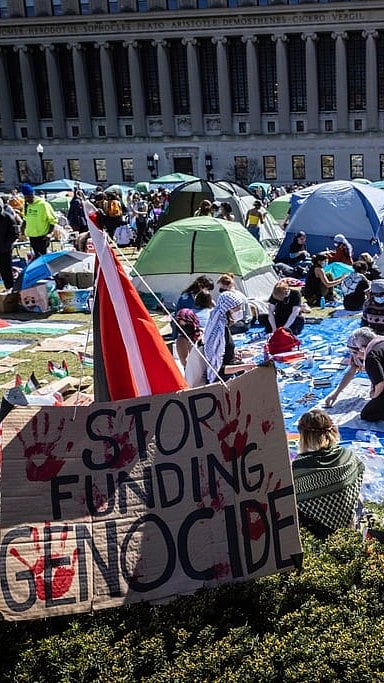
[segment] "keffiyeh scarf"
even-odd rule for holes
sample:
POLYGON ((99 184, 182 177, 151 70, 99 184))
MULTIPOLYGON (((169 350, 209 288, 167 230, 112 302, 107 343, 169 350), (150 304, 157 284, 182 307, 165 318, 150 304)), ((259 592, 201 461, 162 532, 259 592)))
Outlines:
POLYGON ((218 297, 217 302, 210 315, 205 332, 204 345, 204 352, 206 357, 212 368, 208 367, 207 372, 208 384, 217 381, 217 374, 221 368, 225 350, 225 328, 227 324, 227 312, 236 307, 243 304, 243 297, 241 293, 236 291, 225 291, 218 297))
POLYGON ((364 465, 355 455, 351 449, 340 446, 336 446, 330 449, 301 454, 293 463, 293 471, 298 510, 311 520, 319 522, 331 530, 348 526, 353 516, 360 490, 364 472, 364 465))

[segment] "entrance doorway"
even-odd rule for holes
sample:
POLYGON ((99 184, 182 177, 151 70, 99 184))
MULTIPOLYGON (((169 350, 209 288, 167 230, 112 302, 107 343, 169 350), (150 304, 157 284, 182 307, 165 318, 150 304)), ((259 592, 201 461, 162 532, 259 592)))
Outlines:
POLYGON ((174 157, 173 160, 174 168, 174 172, 182 173, 190 175, 193 175, 193 164, 191 155, 184 157, 174 157))

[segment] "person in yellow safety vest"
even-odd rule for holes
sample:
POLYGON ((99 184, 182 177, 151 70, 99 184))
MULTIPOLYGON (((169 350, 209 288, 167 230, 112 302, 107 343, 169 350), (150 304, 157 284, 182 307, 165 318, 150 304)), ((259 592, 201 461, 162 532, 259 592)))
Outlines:
POLYGON ((32 250, 33 250, 35 257, 46 254, 50 240, 49 236, 57 222, 57 218, 52 206, 40 196, 36 196, 32 186, 26 182, 21 185, 21 191, 25 198, 25 235, 29 238, 32 250))

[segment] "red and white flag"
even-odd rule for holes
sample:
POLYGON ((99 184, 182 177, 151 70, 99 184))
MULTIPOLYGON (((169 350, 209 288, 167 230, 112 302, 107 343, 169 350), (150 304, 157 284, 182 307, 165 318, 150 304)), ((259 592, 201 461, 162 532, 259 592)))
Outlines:
POLYGON ((96 253, 96 293, 93 311, 94 333, 94 389, 96 402, 118 400, 142 396, 174 392, 188 387, 162 337, 120 262, 109 245, 107 235, 101 228, 97 212, 91 203, 85 202, 85 211, 88 225, 96 253))

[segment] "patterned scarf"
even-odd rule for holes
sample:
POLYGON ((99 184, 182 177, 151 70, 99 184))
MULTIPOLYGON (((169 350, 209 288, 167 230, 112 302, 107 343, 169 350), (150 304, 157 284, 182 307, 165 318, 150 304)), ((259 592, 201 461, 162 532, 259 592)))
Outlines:
POLYGON ((187 308, 181 308, 176 314, 175 319, 180 326, 182 327, 186 335, 194 342, 198 340, 201 334, 200 322, 198 318, 192 310, 187 308))
POLYGON ((314 452, 303 453, 292 463, 298 510, 308 518, 323 525, 332 530, 348 526, 352 520, 364 473, 364 465, 354 454, 352 450, 338 445, 332 448, 314 452))
MULTIPOLYGON (((220 294, 217 300, 216 306, 212 309, 205 332, 204 347, 204 352, 207 359, 211 365, 218 373, 222 365, 225 349, 225 328, 227 324, 227 312, 243 303, 243 296, 240 292, 234 291, 226 291, 220 294)), ((208 384, 217 381, 217 374, 208 366, 207 371, 208 384)))

